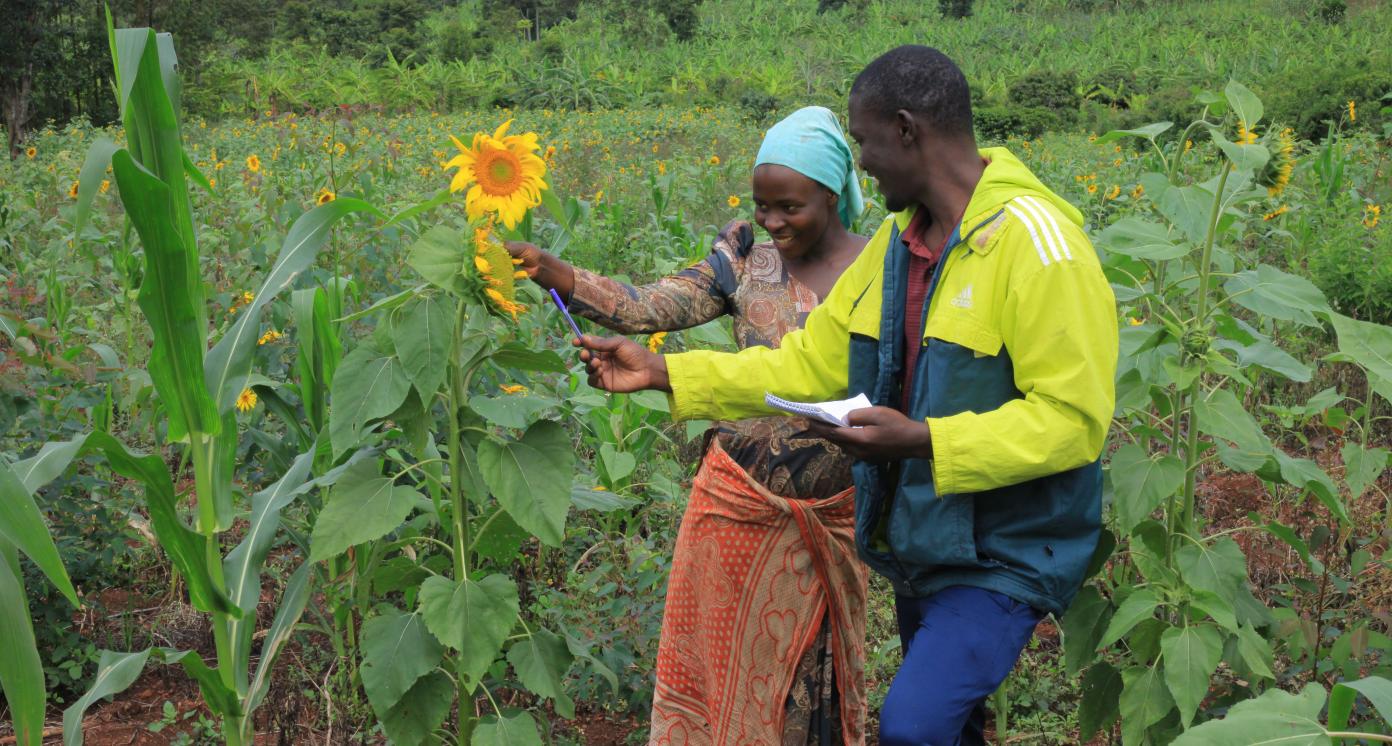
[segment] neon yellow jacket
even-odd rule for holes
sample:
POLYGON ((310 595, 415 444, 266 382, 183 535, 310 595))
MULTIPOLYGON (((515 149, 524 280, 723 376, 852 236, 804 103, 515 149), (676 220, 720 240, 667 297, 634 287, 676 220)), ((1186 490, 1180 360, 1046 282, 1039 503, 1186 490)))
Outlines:
POLYGON ((856 531, 862 555, 905 593, 921 595, 953 582, 989 587, 1060 614, 1075 592, 1100 527, 1100 456, 1114 407, 1114 379, 1118 349, 1116 304, 1076 209, 1043 186, 1022 163, 1002 147, 981 150, 989 163, 941 262, 930 293, 914 392, 900 393, 905 253, 898 236, 912 218, 913 209, 889 216, 802 329, 786 335, 778 349, 750 348, 736 354, 696 351, 666 356, 675 418, 740 418, 767 414, 765 391, 797 402, 835 399, 863 391, 877 404, 904 409, 929 424, 935 456, 930 463, 905 462, 894 485, 889 472, 858 464, 858 500, 869 504, 856 531))

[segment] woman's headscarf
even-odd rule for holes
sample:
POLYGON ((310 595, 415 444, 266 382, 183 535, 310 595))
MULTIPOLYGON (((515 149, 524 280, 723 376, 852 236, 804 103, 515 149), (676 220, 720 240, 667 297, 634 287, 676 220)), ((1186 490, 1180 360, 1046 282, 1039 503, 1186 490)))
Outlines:
POLYGON ((848 229, 865 208, 851 149, 834 114, 825 107, 812 106, 797 110, 771 127, 767 132, 756 157, 755 165, 774 164, 790 168, 820 183, 838 195, 838 213, 841 221, 848 229))

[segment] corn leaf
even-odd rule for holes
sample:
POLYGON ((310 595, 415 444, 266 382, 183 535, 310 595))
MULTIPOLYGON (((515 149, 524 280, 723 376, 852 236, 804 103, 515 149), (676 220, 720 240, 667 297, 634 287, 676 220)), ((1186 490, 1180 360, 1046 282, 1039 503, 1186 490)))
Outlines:
POLYGON ((32 560, 75 607, 81 605, 46 524, 33 498, 32 493, 9 466, 0 461, 0 538, 5 544, 21 551, 32 560))
POLYGON ((113 167, 123 204, 145 247, 145 276, 137 300, 151 327, 153 341, 148 370, 169 415, 172 440, 187 432, 217 433, 220 427, 218 413, 204 385, 202 352, 204 347, 205 334, 198 311, 198 294, 192 291, 186 268, 186 256, 193 251, 180 237, 168 213, 170 188, 134 160, 128 151, 120 150, 113 155, 113 167))
POLYGON ((260 320, 264 307, 310 266, 333 226, 342 217, 358 212, 369 212, 380 217, 385 217, 378 209, 365 201, 345 198, 333 201, 311 209, 295 221, 288 233, 275 262, 249 306, 244 309, 232 327, 207 354, 204 361, 207 390, 215 398, 219 413, 230 412, 250 373, 253 355, 260 332, 260 320))
POLYGON ((0 658, 0 691, 7 701, 17 742, 22 746, 38 746, 42 741, 45 707, 45 679, 34 636, 30 614, 15 547, 0 536, 0 646, 5 652, 0 658))

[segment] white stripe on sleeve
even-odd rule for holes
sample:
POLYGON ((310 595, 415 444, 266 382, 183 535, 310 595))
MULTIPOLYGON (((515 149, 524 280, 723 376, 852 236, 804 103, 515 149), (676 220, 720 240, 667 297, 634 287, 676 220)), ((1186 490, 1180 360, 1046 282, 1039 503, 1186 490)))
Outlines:
POLYGON ((1064 239, 1059 225, 1052 213, 1032 195, 1022 196, 1021 199, 1034 205, 1045 217, 1065 256, 1071 260, 1072 256, 1064 239))
POLYGON ((1062 257, 1055 239, 1037 206, 1028 201, 1028 197, 1021 197, 1016 202, 1033 217, 1045 240, 1055 261, 1061 261, 1062 257))
POLYGON ((1012 214, 1024 224, 1037 250, 1041 262, 1046 266, 1050 263, 1048 256, 1036 230, 1033 224, 1025 214, 1007 203, 1006 207, 1012 214))

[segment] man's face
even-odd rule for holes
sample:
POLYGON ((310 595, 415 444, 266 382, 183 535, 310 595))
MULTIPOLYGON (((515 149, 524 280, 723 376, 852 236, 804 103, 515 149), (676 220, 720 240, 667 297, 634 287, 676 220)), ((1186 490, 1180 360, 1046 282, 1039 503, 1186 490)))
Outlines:
POLYGON ((905 142, 904 134, 895 118, 883 116, 863 105, 858 97, 852 96, 849 108, 849 134, 860 147, 859 165, 866 173, 876 179, 887 209, 895 212, 905 209, 916 202, 918 196, 915 190, 914 154, 905 142))

